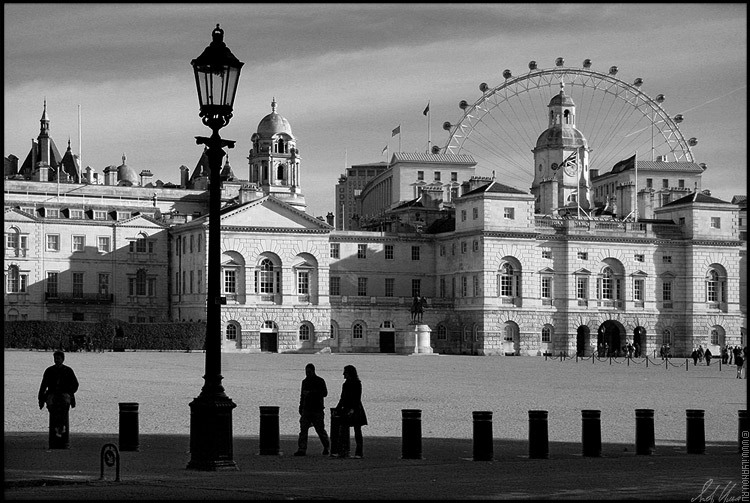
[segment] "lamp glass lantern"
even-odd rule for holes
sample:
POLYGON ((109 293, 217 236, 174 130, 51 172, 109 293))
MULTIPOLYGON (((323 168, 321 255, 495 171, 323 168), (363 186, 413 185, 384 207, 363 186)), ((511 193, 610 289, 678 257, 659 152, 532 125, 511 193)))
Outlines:
POLYGON ((224 32, 218 23, 212 33, 212 42, 199 57, 191 61, 194 71, 200 107, 200 115, 205 120, 220 120, 224 123, 218 127, 226 125, 231 117, 241 69, 244 64, 235 57, 223 41, 224 32))

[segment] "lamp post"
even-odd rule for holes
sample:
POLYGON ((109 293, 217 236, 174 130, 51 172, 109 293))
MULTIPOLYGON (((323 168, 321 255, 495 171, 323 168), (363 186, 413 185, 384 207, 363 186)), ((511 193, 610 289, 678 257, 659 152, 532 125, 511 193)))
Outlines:
POLYGON ((213 130, 211 137, 196 137, 197 144, 206 144, 210 170, 209 187, 209 217, 207 299, 204 385, 199 396, 190 403, 190 445, 191 459, 187 466, 188 469, 211 471, 238 468, 233 460, 232 429, 232 409, 237 405, 226 395, 221 382, 221 342, 222 336, 221 317, 220 272, 220 259, 221 161, 225 154, 223 147, 233 148, 235 141, 223 140, 219 135, 219 130, 227 124, 231 118, 242 63, 232 54, 223 41, 224 31, 217 25, 212 34, 213 40, 199 57, 191 61, 194 71, 200 105, 200 116, 204 124, 213 130))

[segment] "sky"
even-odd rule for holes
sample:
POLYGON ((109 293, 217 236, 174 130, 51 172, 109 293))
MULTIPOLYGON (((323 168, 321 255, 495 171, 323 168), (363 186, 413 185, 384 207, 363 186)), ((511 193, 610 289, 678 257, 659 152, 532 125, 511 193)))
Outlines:
POLYGON ((644 78, 642 90, 652 97, 662 92, 667 98, 663 106, 671 115, 685 113, 680 129, 686 138, 696 137, 695 162, 707 164, 702 187, 725 201, 747 190, 747 5, 743 3, 483 4, 228 4, 178 3, 44 4, 4 3, 4 154, 25 158, 39 132, 43 103, 46 98, 52 138, 63 153, 70 138, 72 151, 97 172, 125 161, 139 173, 146 168, 164 182, 179 183, 181 164, 193 170, 203 149, 194 138, 211 134, 198 118, 199 106, 190 61, 202 53, 217 22, 225 32, 224 41, 236 57, 244 62, 231 123, 221 130, 221 137, 237 141, 234 149, 226 150, 236 177, 247 179, 250 138, 276 98, 277 112, 289 120, 301 157, 301 186, 311 215, 323 216, 334 209, 335 185, 347 166, 382 161, 395 151, 424 152, 428 142, 443 147, 449 138, 441 124, 461 120, 460 100, 474 101, 480 97, 479 84, 500 85, 504 68, 517 75, 527 71, 531 59, 544 68, 553 68, 557 57, 565 58, 566 66, 579 66, 588 57, 601 72, 616 64, 622 81, 644 78), (430 102, 429 126, 422 112, 430 102), (392 137, 392 130, 400 125, 402 134, 392 137))

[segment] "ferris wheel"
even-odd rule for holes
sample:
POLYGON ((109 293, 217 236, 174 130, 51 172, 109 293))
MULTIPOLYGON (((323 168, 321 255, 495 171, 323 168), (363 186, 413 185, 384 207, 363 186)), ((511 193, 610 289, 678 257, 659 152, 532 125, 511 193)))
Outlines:
POLYGON ((551 98, 558 93, 561 85, 576 105, 576 128, 587 138, 590 149, 589 167, 605 174, 614 164, 637 153, 639 160, 658 160, 684 162, 695 162, 690 148, 697 144, 696 138, 686 139, 677 125, 684 120, 681 114, 670 116, 662 107, 666 97, 659 93, 654 99, 641 90, 644 80, 638 77, 630 84, 616 77, 619 68, 611 66, 606 74, 593 70, 591 59, 586 59, 581 68, 565 67, 563 58, 557 58, 554 68, 539 69, 535 61, 529 62, 529 72, 514 77, 509 69, 503 72, 504 82, 493 88, 484 83, 479 86, 482 95, 472 104, 463 99, 458 105, 464 113, 457 124, 446 122, 442 126, 450 134, 444 147, 433 147, 433 153, 470 154, 477 162, 478 174, 492 175, 502 179, 507 184, 527 191, 533 178, 533 149, 540 134, 547 130, 547 108, 551 98))

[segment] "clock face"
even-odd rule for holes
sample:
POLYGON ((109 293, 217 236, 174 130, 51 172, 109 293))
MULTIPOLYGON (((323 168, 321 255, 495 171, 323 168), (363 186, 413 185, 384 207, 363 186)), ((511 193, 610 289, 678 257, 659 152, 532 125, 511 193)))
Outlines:
POLYGON ((557 163, 552 163, 551 165, 551 169, 554 171, 556 171, 559 167, 557 163))
POLYGON ((576 173, 576 167, 574 166, 566 166, 564 169, 564 171, 567 176, 574 176, 576 173))

